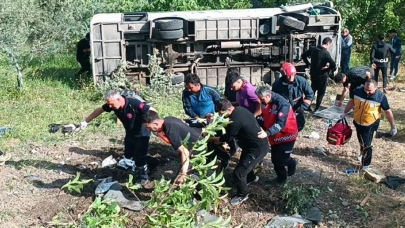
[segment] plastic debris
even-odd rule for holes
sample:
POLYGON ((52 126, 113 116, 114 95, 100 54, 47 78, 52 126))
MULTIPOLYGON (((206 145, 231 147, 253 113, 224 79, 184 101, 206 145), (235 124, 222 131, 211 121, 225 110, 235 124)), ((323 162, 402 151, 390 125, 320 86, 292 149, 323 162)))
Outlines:
POLYGON ((113 181, 112 178, 113 177, 110 177, 102 179, 101 183, 96 187, 95 194, 103 194, 108 191, 110 190, 111 186, 112 186, 117 183, 118 183, 117 181, 113 181))
POLYGON ((312 131, 314 132, 311 132, 311 134, 309 136, 310 139, 314 139, 317 140, 321 137, 320 136, 317 132, 312 131))
POLYGON ((102 166, 103 168, 107 167, 111 167, 117 163, 117 162, 113 157, 111 154, 110 156, 103 160, 102 162, 102 166))
POLYGON ((296 228, 300 227, 300 224, 305 224, 303 225, 312 224, 312 222, 301 217, 303 216, 299 215, 294 215, 292 216, 276 216, 263 228, 281 228, 279 227, 288 228, 296 228))

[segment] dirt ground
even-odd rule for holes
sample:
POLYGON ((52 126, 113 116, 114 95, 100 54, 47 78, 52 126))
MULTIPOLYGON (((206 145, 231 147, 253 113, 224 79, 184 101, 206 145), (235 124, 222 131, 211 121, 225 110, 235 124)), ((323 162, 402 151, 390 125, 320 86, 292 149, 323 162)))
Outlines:
MULTIPOLYGON (((99 162, 111 155, 118 159, 122 154, 122 146, 121 137, 108 137, 101 135, 92 135, 83 140, 78 136, 67 137, 64 143, 52 146, 33 144, 23 150, 12 151, 12 159, 0 168, 0 227, 35 227, 46 226, 56 214, 69 222, 85 212, 94 199, 94 192, 97 182, 88 184, 81 194, 73 194, 60 190, 60 187, 74 177, 77 171, 81 171, 83 179, 98 179, 110 176, 122 183, 127 182, 128 174, 116 169, 103 169, 90 164, 94 162, 99 162)), ((355 133, 347 145, 341 146, 328 145, 326 139, 327 122, 323 119, 309 118, 307 128, 298 139, 293 157, 299 160, 298 173, 289 180, 295 185, 304 184, 318 189, 322 192, 313 205, 321 209, 324 219, 321 227, 400 227, 405 225, 405 184, 393 191, 381 184, 371 183, 357 174, 345 175, 345 170, 359 165, 357 158, 359 147, 355 133), (312 130, 320 133, 320 139, 314 140, 306 137, 312 130), (323 146, 327 153, 321 154, 314 151, 314 146, 323 146), (358 206, 368 194, 372 195, 362 208, 358 206)), ((284 213, 285 204, 281 198, 281 187, 268 184, 275 176, 269 155, 265 158, 264 169, 259 173, 260 181, 250 186, 251 194, 247 202, 234 208, 224 201, 221 207, 228 206, 233 217, 232 225, 243 224, 243 227, 264 227, 273 217, 284 213)), ((405 93, 390 90, 388 97, 399 126, 399 134, 393 138, 374 138, 374 155, 372 165, 389 175, 405 174, 405 151, 403 142, 405 138, 403 121, 405 121, 405 104, 403 100, 405 93)), ((158 179, 162 175, 172 179, 178 170, 179 159, 171 148, 154 138, 150 148, 151 155, 169 159, 168 163, 157 167, 152 177, 158 179)), ((137 227, 143 217, 140 213, 125 211, 130 213, 131 227, 137 227)), ((143 199, 147 199, 154 186, 149 186, 137 194, 143 199)), ((390 130, 386 118, 379 128, 384 131, 390 130)), ((227 171, 226 177, 231 180, 232 165, 227 171)), ((230 212, 218 210, 226 216, 230 212)), ((405 88, 404 84, 396 84, 397 87, 405 88)), ((237 155, 232 159, 237 162, 237 155)), ((325 97, 325 104, 329 103, 325 97)))

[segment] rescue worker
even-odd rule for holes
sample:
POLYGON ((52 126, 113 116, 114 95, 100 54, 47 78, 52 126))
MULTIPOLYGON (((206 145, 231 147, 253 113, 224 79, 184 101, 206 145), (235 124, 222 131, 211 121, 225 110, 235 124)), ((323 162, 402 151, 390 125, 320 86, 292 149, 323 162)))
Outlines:
POLYGON ((279 79, 274 82, 272 86, 272 91, 282 96, 287 99, 292 107, 293 111, 296 113, 296 117, 298 126, 298 130, 301 131, 305 126, 305 116, 304 111, 307 111, 311 104, 314 97, 314 93, 312 89, 307 80, 303 77, 295 74, 297 73, 295 66, 290 63, 286 62, 281 65, 280 73, 283 75, 279 79))
POLYGON ((81 67, 81 69, 74 75, 77 76, 78 76, 83 73, 88 72, 90 73, 91 71, 90 56, 91 49, 90 48, 90 33, 87 33, 85 37, 79 41, 77 45, 76 60, 80 63, 81 67))
POLYGON ((384 34, 379 34, 378 37, 378 41, 374 44, 372 46, 370 56, 370 60, 371 64, 375 69, 375 80, 378 84, 379 71, 381 70, 383 79, 383 90, 385 94, 388 81, 387 77, 388 57, 390 53, 395 54, 396 52, 391 45, 386 43, 385 40, 384 34))
POLYGON ((393 54, 391 55, 390 74, 389 74, 392 79, 394 79, 397 77, 399 66, 400 59, 402 54, 402 48, 401 41, 400 37, 397 36, 397 32, 395 29, 391 29, 393 30, 390 30, 391 43, 392 47, 396 50, 395 55, 393 54))
MULTIPOLYGON (((81 128, 84 129, 93 120, 105 112, 109 112, 113 111, 117 117, 123 124, 126 133, 124 141, 124 157, 118 162, 117 166, 122 169, 127 170, 131 168, 134 172, 137 168, 139 175, 139 179, 138 183, 143 185, 149 180, 149 168, 147 162, 147 154, 150 137, 150 133, 142 123, 142 114, 143 114, 150 110, 157 111, 144 102, 137 99, 126 97, 113 90, 111 90, 106 93, 104 98, 106 102, 102 107, 95 109, 86 119, 81 122, 81 128)), ((157 165, 158 160, 151 157, 148 161, 149 165, 157 165)))
POLYGON ((350 61, 352 49, 353 41, 353 37, 349 34, 349 30, 346 28, 345 28, 342 33, 342 37, 341 38, 342 42, 341 49, 341 62, 342 72, 346 74, 350 67, 350 61))
POLYGON ((236 184, 237 189, 237 193, 230 201, 231 205, 237 205, 247 200, 248 198, 248 191, 247 187, 250 183, 259 181, 259 177, 255 175, 254 170, 258 163, 264 159, 268 152, 268 142, 266 138, 259 138, 258 135, 261 129, 252 113, 242 107, 236 107, 232 106, 231 102, 225 99, 221 99, 216 103, 216 108, 221 115, 224 115, 230 119, 231 123, 226 126, 226 133, 219 137, 214 137, 210 138, 210 141, 217 144, 230 141, 233 137, 237 139, 242 150, 239 161, 233 172, 233 178, 236 184))
POLYGON ((356 129, 358 139, 360 146, 362 169, 364 170, 368 169, 371 163, 373 150, 372 145, 372 139, 379 126, 382 110, 384 110, 386 116, 391 126, 391 135, 393 136, 398 132, 394 121, 394 117, 389 105, 387 98, 384 93, 377 89, 377 82, 372 79, 368 79, 363 87, 358 88, 353 92, 341 118, 343 119, 353 107, 354 117, 353 123, 356 129))
POLYGON ((293 150, 296 139, 298 135, 298 129, 296 121, 296 117, 289 102, 285 98, 278 94, 271 91, 270 87, 266 86, 257 88, 256 93, 263 104, 262 109, 262 115, 264 120, 263 127, 258 134, 258 138, 268 138, 271 148, 271 159, 274 166, 274 169, 277 176, 276 181, 279 183, 285 183, 287 179, 287 176, 291 176, 295 174, 298 161, 290 157, 293 150), (288 167, 288 172, 285 168, 288 167))
POLYGON ((180 184, 184 182, 190 165, 190 151, 192 151, 194 143, 199 140, 202 129, 200 128, 194 128, 189 126, 180 119, 172 117, 159 118, 158 113, 152 110, 148 110, 143 116, 143 121, 146 127, 149 131, 153 132, 165 142, 171 145, 176 152, 177 150, 180 154, 181 162, 182 165, 180 173, 176 180, 180 184), (188 146, 183 146, 182 141, 187 137, 188 133, 190 136, 188 142, 188 146))
POLYGON ((344 73, 339 73, 335 76, 334 81, 337 83, 342 83, 344 88, 343 89, 339 100, 337 100, 337 106, 342 106, 342 102, 348 93, 349 93, 349 97, 350 97, 356 88, 362 85, 364 86, 364 84, 369 78, 374 79, 374 67, 362 66, 358 66, 350 69, 346 74, 344 73))
POLYGON ((314 112, 318 110, 321 104, 326 91, 328 79, 330 72, 336 71, 336 65, 333 59, 332 59, 328 50, 332 45, 332 38, 327 37, 322 40, 322 45, 314 47, 304 52, 301 56, 306 65, 311 67, 310 68, 311 86, 314 93, 317 93, 316 104, 314 112), (311 62, 307 59, 310 58, 311 62))
POLYGON ((228 75, 230 83, 231 90, 236 92, 236 105, 243 107, 247 109, 256 117, 260 116, 261 114, 261 105, 260 101, 255 93, 256 89, 251 83, 241 77, 238 72, 230 72, 228 75))

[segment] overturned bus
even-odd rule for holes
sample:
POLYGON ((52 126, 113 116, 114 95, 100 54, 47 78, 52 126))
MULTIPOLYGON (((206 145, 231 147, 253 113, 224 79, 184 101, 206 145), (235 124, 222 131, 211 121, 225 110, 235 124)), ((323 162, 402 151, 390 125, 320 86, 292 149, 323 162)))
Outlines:
POLYGON ((282 63, 286 61, 291 62, 297 67, 297 71, 305 74, 308 70, 301 58, 302 53, 312 47, 320 44, 325 37, 332 38, 333 44, 329 52, 339 67, 340 59, 340 46, 341 14, 333 8, 333 2, 318 4, 300 4, 275 8, 264 8, 229 10, 188 11, 166 12, 145 12, 98 14, 94 15, 91 21, 92 70, 95 83, 112 73, 122 61, 128 61, 132 63, 127 74, 130 79, 146 85, 149 80, 149 55, 155 55, 162 68, 180 77, 188 73, 195 73, 200 76, 202 83, 211 86, 223 85, 228 67, 238 68, 241 74, 253 84, 262 81, 271 84, 278 76, 278 72, 282 63))

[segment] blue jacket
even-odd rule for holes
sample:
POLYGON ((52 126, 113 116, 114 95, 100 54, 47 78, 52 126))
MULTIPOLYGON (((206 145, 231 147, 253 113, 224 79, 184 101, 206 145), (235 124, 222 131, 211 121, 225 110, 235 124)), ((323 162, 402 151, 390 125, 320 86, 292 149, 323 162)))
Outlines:
POLYGON ((210 113, 215 113, 215 103, 222 98, 221 97, 220 93, 215 89, 209 86, 201 85, 201 89, 198 94, 194 94, 188 91, 187 89, 183 91, 182 97, 183 107, 186 114, 192 118, 200 117, 204 117, 210 113))
POLYGON ((275 81, 272 86, 272 91, 282 96, 290 102, 294 111, 298 110, 301 106, 306 111, 308 105, 304 103, 304 99, 311 100, 311 102, 314 98, 314 93, 310 85, 307 80, 303 77, 296 75, 294 83, 289 83, 284 76, 275 81))
POLYGON ((401 39, 397 36, 395 36, 394 39, 391 40, 391 44, 392 46, 395 50, 396 51, 395 54, 391 54, 394 56, 401 56, 402 52, 401 47, 401 39))

